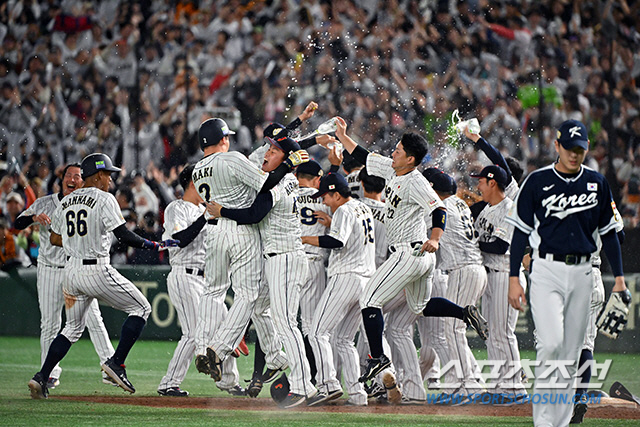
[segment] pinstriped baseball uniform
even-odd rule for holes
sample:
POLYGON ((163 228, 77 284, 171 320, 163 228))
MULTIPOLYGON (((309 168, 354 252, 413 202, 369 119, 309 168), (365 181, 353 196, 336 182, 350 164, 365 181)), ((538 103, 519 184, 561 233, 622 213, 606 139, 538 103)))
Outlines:
MULTIPOLYGON (((62 319, 62 310, 64 306, 64 296, 62 290, 65 274, 66 255, 63 248, 55 246, 50 243, 50 228, 40 226, 40 247, 38 255, 37 276, 37 287, 41 317, 40 325, 41 329, 40 343, 41 347, 41 363, 44 363, 50 344, 61 329, 62 319)), ((88 309, 86 321, 88 331, 101 363, 113 355, 114 350, 103 322, 98 302, 94 300, 88 309)), ((51 219, 55 210, 60 204, 61 194, 52 194, 38 199, 28 208, 19 217, 27 217, 44 213, 51 219)), ((59 378, 62 369, 57 364, 51 373, 52 378, 59 378)))
MULTIPOLYGON (((431 317, 418 316, 417 323, 417 327, 420 338, 421 345, 419 359, 420 370, 424 380, 432 379, 437 380, 441 377, 440 371, 441 362, 448 351, 448 346, 444 328, 444 318, 438 317, 431 317)), ((433 274, 431 297, 440 297, 445 298, 447 285, 448 276, 439 269, 435 268, 433 274)))
MULTIPOLYGON (((240 342, 253 311, 259 292, 262 263, 260 257, 259 233, 257 225, 239 225, 234 221, 224 218, 219 218, 214 232, 207 235, 206 242, 205 274, 207 285, 201 300, 196 338, 197 354, 204 354, 209 345, 223 361, 235 349, 240 342), (234 302, 228 312, 223 301, 230 284, 234 292, 234 302)), ((192 175, 194 186, 205 201, 215 201, 225 207, 233 209, 249 207, 267 178, 267 174, 241 154, 236 152, 221 152, 206 156, 196 164, 192 175)))
POLYGON ((360 200, 364 199, 364 189, 360 181, 359 176, 360 170, 363 168, 358 168, 358 169, 348 174, 345 178, 348 184, 352 197, 360 200))
MULTIPOLYGON (((439 250, 437 251, 438 267, 448 275, 446 298, 459 305, 464 306, 476 303, 487 287, 487 274, 482 264, 483 259, 475 237, 470 209, 465 202, 453 194, 444 200, 444 204, 447 209, 447 228, 440 240, 439 250)), ((477 386, 473 378, 474 368, 477 364, 469 346, 466 336, 466 325, 462 320, 448 317, 444 319, 444 328, 448 344, 448 353, 441 362, 445 365, 452 360, 459 360, 461 377, 456 378, 453 370, 449 370, 445 376, 445 383, 450 384, 455 384, 454 389, 464 384, 465 388, 469 391, 477 386)))
POLYGON ((291 371, 289 378, 291 393, 311 397, 318 392, 311 382, 309 364, 307 359, 303 337, 298 327, 297 319, 301 288, 308 278, 308 263, 301 240, 301 228, 297 205, 299 183, 293 174, 289 173, 271 190, 273 201, 273 207, 264 219, 258 224, 263 244, 263 251, 266 258, 265 265, 265 276, 269 287, 271 308, 276 332, 283 342, 291 371))
POLYGON ((90 305, 96 298, 129 315, 141 317, 146 321, 151 312, 150 304, 137 287, 109 264, 109 253, 112 237, 111 231, 125 223, 115 197, 109 193, 94 187, 79 188, 62 199, 52 218, 52 231, 61 235, 65 254, 69 257, 65 268, 67 275, 63 285, 67 320, 62 333, 72 344, 80 338, 85 327, 86 313, 90 305), (88 259, 94 264, 86 264, 88 259))
MULTIPOLYGON (((489 337, 487 341, 488 360, 507 362, 499 369, 499 376, 495 381, 494 393, 521 393, 525 391, 521 381, 520 372, 520 356, 515 329, 519 312, 508 304, 509 278, 509 264, 510 250, 503 254, 495 254, 482 252, 483 263, 487 270, 488 286, 482 298, 482 311, 489 324, 489 337)), ((507 214, 513 203, 510 198, 506 198, 494 206, 488 205, 480 212, 474 224, 477 232, 479 241, 490 242, 498 238, 507 242, 511 242, 514 230, 514 226, 506 221, 507 214)), ((526 280, 521 270, 520 277, 521 286, 526 287, 526 280)))
POLYGON ((433 270, 435 262, 435 254, 425 253, 421 256, 412 255, 415 249, 412 245, 422 244, 427 238, 426 225, 422 219, 427 213, 444 206, 426 179, 416 170, 398 177, 392 167, 392 159, 373 154, 367 156, 367 169, 369 174, 386 179, 385 195, 386 201, 385 223, 387 227, 387 238, 392 253, 371 278, 360 301, 361 308, 371 307, 380 308, 394 297, 400 290, 405 289, 408 304, 411 311, 417 314, 423 310, 429 298, 430 287, 427 279, 433 270))
MULTIPOLYGON (((600 253, 602 248, 602 242, 600 235, 596 235, 596 243, 597 249, 591 258, 594 282, 591 297, 585 340, 582 348, 594 351, 595 340, 598 330, 596 325, 597 317, 601 310, 605 300, 605 292, 600 269, 601 261, 600 253)), ((622 221, 622 217, 616 207, 614 207, 614 219, 618 225, 615 228, 616 234, 623 230, 624 226, 622 221)))
POLYGON ((361 321, 359 299, 368 279, 375 270, 375 258, 374 219, 369 208, 357 200, 351 199, 336 209, 333 216, 329 236, 343 243, 343 247, 331 250, 328 268, 328 284, 314 314, 310 339, 316 359, 317 369, 316 383, 321 391, 328 392, 341 389, 336 373, 331 342, 333 342, 341 361, 344 381, 351 401, 365 404, 367 397, 362 384, 358 380, 360 373, 358 354, 354 345, 354 339, 361 321))
MULTIPOLYGON (((304 248, 309 265, 309 275, 307 280, 301 291, 300 300, 301 326, 303 335, 308 336, 310 331, 314 313, 318 303, 326 287, 327 276, 325 264, 329 255, 327 249, 305 244, 304 248)), ((297 204, 301 225, 301 235, 306 236, 318 236, 326 234, 327 228, 313 216, 313 211, 321 211, 331 215, 331 211, 327 206, 323 204, 321 198, 315 198, 310 197, 318 190, 308 187, 300 187, 297 204)))
POLYGON ((376 247, 375 264, 377 269, 387 258, 389 253, 387 241, 387 233, 384 221, 385 209, 385 205, 383 202, 366 197, 364 197, 359 200, 366 205, 371 210, 375 225, 375 235, 376 247))
MULTIPOLYGON (((182 334, 168 367, 166 375, 162 379, 157 390, 180 386, 186 375, 196 349, 195 336, 200 301, 206 284, 204 277, 205 261, 205 237, 211 230, 212 226, 207 225, 190 244, 183 248, 177 247, 168 248, 171 268, 167 278, 167 287, 170 299, 177 312, 182 334)), ((168 205, 164 214, 164 227, 163 240, 172 239, 174 234, 184 230, 196 221, 205 211, 205 207, 183 200, 175 200, 168 205)), ((223 379, 217 384, 229 389, 238 383, 237 369, 229 371, 223 371, 223 379)))

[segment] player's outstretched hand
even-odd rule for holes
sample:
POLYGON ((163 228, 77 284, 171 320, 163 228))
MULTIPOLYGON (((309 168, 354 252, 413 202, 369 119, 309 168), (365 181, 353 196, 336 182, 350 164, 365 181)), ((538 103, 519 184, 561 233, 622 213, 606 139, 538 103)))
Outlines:
POLYGON ((221 212, 222 206, 219 204, 213 201, 206 203, 206 210, 209 215, 213 218, 220 218, 221 216, 221 212))
POLYGON ((514 308, 524 313, 524 307, 526 304, 526 298, 524 290, 520 284, 518 277, 509 277, 509 287, 508 300, 510 305, 514 308))
POLYGON ((303 163, 309 162, 309 155, 306 150, 299 150, 290 154, 286 160, 285 158, 285 162, 292 168, 298 166, 303 163))
POLYGON ((480 134, 475 134, 470 132, 468 126, 464 128, 464 134, 467 138, 471 140, 475 143, 476 142, 481 138, 480 134))
POLYGON ((34 222, 39 224, 43 226, 47 226, 51 224, 51 219, 44 213, 40 213, 42 214, 34 215, 33 218, 34 222))
POLYGON ((317 109, 319 104, 315 103, 317 102, 311 101, 306 107, 304 111, 301 113, 299 117, 301 121, 305 121, 312 117, 317 109))
POLYGON ((341 117, 337 116, 336 121, 337 129, 335 133, 338 138, 339 139, 340 139, 346 135, 347 124, 345 120, 341 117))
POLYGON ((159 243, 158 251, 166 250, 169 247, 176 247, 178 246, 180 242, 179 240, 171 239, 167 239, 157 243, 159 243))
POLYGON ((319 222, 326 227, 331 227, 332 217, 326 213, 321 211, 314 211, 313 215, 318 221, 319 222))
POLYGON ((316 136, 316 142, 317 144, 322 146, 325 148, 329 149, 329 144, 339 142, 336 138, 328 134, 322 134, 316 136))

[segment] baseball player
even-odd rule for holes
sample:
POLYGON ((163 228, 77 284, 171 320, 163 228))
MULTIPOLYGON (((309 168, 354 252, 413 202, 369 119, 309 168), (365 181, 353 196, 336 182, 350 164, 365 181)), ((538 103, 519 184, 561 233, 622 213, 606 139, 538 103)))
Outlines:
MULTIPOLYGON (((293 174, 287 174, 271 191, 260 194, 249 208, 241 209, 224 208, 218 203, 211 203, 216 209, 214 216, 229 219, 241 224, 258 223, 263 244, 263 252, 265 259, 265 274, 269 289, 270 301, 276 333, 282 339, 291 370, 289 378, 290 392, 279 405, 284 408, 291 408, 302 404, 318 392, 311 382, 310 371, 303 338, 297 324, 297 316, 299 307, 300 289, 307 279, 308 273, 308 264, 300 237, 300 221, 297 207, 298 189, 298 182, 293 174)), ((266 137, 271 146, 265 154, 262 169, 266 172, 271 172, 289 156, 300 148, 297 142, 285 136, 277 139, 266 137)))
MULTIPOLYGON (((488 359, 500 364, 497 377, 493 382, 494 387, 492 392, 513 403, 526 396, 526 390, 521 381, 520 354, 515 329, 519 312, 508 304, 509 281, 508 277, 509 261, 509 246, 515 227, 506 221, 506 216, 513 203, 505 194, 505 189, 513 180, 505 169, 497 165, 488 165, 478 174, 471 176, 479 179, 477 187, 487 205, 480 212, 475 221, 474 226, 483 259, 483 264, 487 270, 488 286, 482 298, 483 312, 488 319, 490 327, 487 343, 488 359)), ((526 280, 522 271, 519 276, 522 288, 526 289, 526 280)), ((500 399, 494 401, 501 403, 500 399)))
MULTIPOLYGON (((482 264, 482 257, 474 232, 470 209, 465 202, 456 196, 457 186, 454 180, 443 171, 430 174, 428 179, 447 209, 447 232, 443 234, 437 254, 438 268, 448 275, 446 298, 460 305, 474 304, 484 292, 487 285, 487 274, 482 264)), ((456 377, 457 372, 449 370, 445 376, 446 384, 456 384, 448 391, 457 394, 466 395, 477 393, 482 387, 474 377, 475 359, 468 344, 465 332, 465 325, 457 319, 445 318, 444 323, 448 346, 448 353, 444 355, 443 364, 456 359, 459 363, 461 376, 456 377)), ((490 320, 489 341, 493 338, 491 331, 493 325, 490 320)))
MULTIPOLYGON (((167 373, 162 379, 158 387, 158 394, 165 396, 185 397, 189 395, 188 391, 180 389, 180 385, 185 377, 195 351, 195 334, 199 302, 205 287, 204 271, 205 265, 205 248, 204 244, 207 234, 213 226, 207 225, 204 213, 203 201, 193 185, 192 176, 194 165, 187 165, 179 174, 179 182, 184 191, 183 198, 169 203, 164 214, 164 239, 176 239, 180 241, 179 247, 169 248, 171 270, 167 278, 167 287, 170 299, 177 312, 182 334, 168 368, 167 373)), ((236 369, 231 369, 223 375, 222 381, 218 382, 217 387, 234 395, 243 395, 244 391, 238 384, 239 375, 236 369)))
MULTIPOLYGON (((62 285, 64 281, 66 257, 63 249, 52 245, 49 240, 51 219, 62 198, 82 186, 81 168, 79 164, 69 164, 63 169, 61 189, 59 193, 45 196, 38 199, 28 208, 19 215, 15 222, 15 227, 21 230, 33 224, 38 224, 40 229, 40 247, 38 255, 37 272, 37 286, 39 305, 41 316, 41 334, 40 338, 41 350, 41 363, 44 363, 50 344, 60 331, 62 323, 62 312, 64 305, 64 299, 62 285)), ((103 322, 99 307, 98 301, 93 301, 88 309, 86 322, 90 337, 102 364, 113 354, 114 350, 103 322)), ((52 389, 59 385, 59 380, 62 369, 57 364, 52 371, 47 381, 47 388, 52 389)), ((112 384, 109 377, 103 373, 103 381, 112 384)))
POLYGON ((375 241, 374 220, 370 209, 360 202, 352 198, 346 179, 338 174, 330 174, 323 178, 314 198, 322 197, 323 203, 328 206, 333 214, 328 235, 302 237, 302 243, 332 249, 329 259, 327 287, 315 310, 311 331, 311 343, 316 358, 318 371, 316 381, 319 393, 308 401, 308 406, 317 406, 338 398, 343 394, 336 372, 333 359, 332 339, 341 360, 343 376, 351 404, 362 406, 367 404, 367 395, 362 384, 358 381, 359 369, 358 355, 354 345, 354 339, 360 323, 359 299, 369 278, 375 270, 375 241))
MULTIPOLYGON (((304 337, 306 353, 309 359, 311 378, 315 380, 317 372, 315 356, 309 338, 314 313, 326 287, 326 263, 329 255, 327 249, 307 244, 303 244, 309 267, 309 274, 306 282, 302 288, 300 296, 300 306, 301 328, 304 337)), ((326 231, 326 226, 318 217, 317 211, 330 215, 330 208, 322 203, 320 199, 311 197, 318 191, 320 180, 324 173, 319 163, 312 160, 297 167, 295 174, 299 184, 299 196, 297 202, 301 225, 301 235, 306 236, 323 236, 326 231)))
MULTIPOLYGON (((197 348, 196 366, 199 371, 211 375, 214 380, 220 381, 222 377, 221 364, 240 342, 253 311, 259 294, 262 263, 260 256, 260 234, 257 226, 252 224, 240 224, 226 218, 220 218, 217 223, 215 233, 209 233, 206 242, 205 274, 207 285, 201 300, 196 338, 197 348), (222 299, 230 285, 234 291, 234 303, 228 311, 222 299)), ((204 158, 196 164, 193 174, 193 183, 204 201, 214 200, 231 209, 245 208, 250 206, 260 191, 269 191, 294 167, 308 160, 308 155, 303 149, 293 153, 268 175, 240 153, 229 151, 230 144, 229 135, 233 133, 224 121, 214 117, 202 123, 198 132, 199 143, 204 152, 204 158)))
POLYGON ((363 189, 360 180, 359 175, 360 171, 364 168, 364 164, 363 164, 351 156, 347 150, 343 150, 343 155, 342 166, 346 174, 346 179, 349 184, 349 188, 351 192, 353 198, 360 199, 364 197, 363 189))
POLYGON ((572 417, 572 406, 567 404, 573 394, 571 388, 578 358, 586 333, 590 299, 594 281, 590 257, 597 249, 593 235, 598 232, 615 278, 614 291, 626 291, 619 243, 616 233, 617 221, 615 207, 607 181, 602 175, 582 165, 589 146, 587 130, 583 123, 568 119, 560 125, 555 143, 558 158, 557 162, 532 173, 524 181, 507 218, 516 228, 511 243, 509 301, 514 308, 521 310, 525 300, 525 294, 519 280, 520 267, 527 241, 532 249, 530 301, 537 339, 537 359, 540 364, 536 369, 535 393, 549 396, 547 403, 533 402, 534 425, 566 426, 572 417), (548 364, 558 360, 570 360, 575 363, 566 367, 569 377, 564 379, 558 370, 542 378, 542 374, 550 369, 548 364))
POLYGON ((84 187, 64 197, 52 216, 50 240, 52 244, 63 247, 68 259, 65 267, 66 275, 63 287, 67 320, 62 332, 53 340, 41 369, 28 383, 33 399, 47 398, 48 392, 46 381, 54 367, 65 355, 73 343, 79 339, 85 327, 87 310, 96 298, 130 315, 123 324, 120 341, 113 355, 102 364, 102 370, 124 390, 134 393, 135 389, 126 376, 124 361, 141 332, 151 311, 151 306, 138 288, 111 266, 109 260, 109 251, 111 244, 111 231, 120 241, 135 247, 158 250, 178 244, 175 240, 155 242, 144 239, 127 229, 115 197, 107 192, 111 181, 111 173, 120 171, 105 154, 95 153, 84 158, 81 164, 84 187))
MULTIPOLYGON (((434 252, 438 249, 438 242, 444 230, 447 215, 444 206, 426 180, 416 169, 426 154, 427 144, 423 137, 413 133, 405 133, 397 145, 391 159, 370 153, 346 135, 346 122, 338 116, 336 136, 351 155, 357 160, 365 164, 369 173, 386 179, 385 195, 387 235, 391 255, 376 271, 367 285, 360 301, 364 325, 369 342, 371 358, 367 362, 367 368, 360 378, 362 382, 369 380, 390 365, 390 359, 383 354, 382 339, 384 325, 382 306, 404 288, 410 310, 415 313, 431 314, 427 308, 430 291, 430 278, 435 262, 434 252), (426 226, 422 218, 430 211, 433 217, 433 229, 431 237, 427 238, 426 226)), ((461 307, 443 299, 438 308, 471 324, 483 336, 486 325, 475 306, 461 307)))

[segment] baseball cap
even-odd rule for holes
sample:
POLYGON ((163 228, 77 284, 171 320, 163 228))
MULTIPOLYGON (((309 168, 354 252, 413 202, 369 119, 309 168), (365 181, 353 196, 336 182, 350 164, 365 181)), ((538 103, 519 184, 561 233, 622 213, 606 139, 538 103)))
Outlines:
POLYGON ((486 178, 487 180, 492 179, 506 187, 509 183, 508 175, 505 170, 501 167, 497 165, 489 165, 482 169, 482 171, 478 174, 473 174, 469 176, 476 178, 486 178))
POLYGON ((422 173, 424 177, 428 180, 430 180, 430 177, 437 173, 439 173, 443 172, 439 169, 435 167, 431 167, 424 169, 422 173))
POLYGON ((203 149, 208 146, 215 145, 226 136, 236 133, 234 131, 230 130, 226 122, 219 118, 212 118, 203 122, 200 126, 198 132, 198 138, 200 143, 201 149, 203 149))
POLYGON ((457 185, 453 178, 449 175, 443 172, 438 170, 438 172, 431 173, 429 177, 427 178, 434 190, 442 193, 453 194, 457 193, 457 185))
POLYGON ((348 184, 346 180, 342 175, 334 173, 330 173, 321 179, 319 187, 318 192, 312 195, 312 198, 317 198, 322 196, 331 191, 339 191, 344 189, 348 190, 349 188, 348 184))
POLYGON ((301 164, 297 167, 296 172, 313 176, 323 176, 324 174, 321 166, 318 162, 314 160, 309 161, 301 164))
POLYGON ((286 136, 289 136, 288 129, 283 125, 276 122, 271 123, 265 128, 263 133, 265 137, 269 137, 274 139, 279 138, 286 136))
POLYGON ((588 133, 585 125, 577 120, 567 120, 561 124, 557 132, 557 140, 565 149, 570 150, 575 147, 579 147, 585 150, 588 150, 588 133))
POLYGON ((22 196, 18 193, 13 191, 9 193, 6 198, 6 202, 12 201, 17 201, 19 204, 24 205, 24 202, 22 196))
POLYGON ((266 135, 264 139, 281 150, 287 155, 292 152, 297 151, 301 149, 299 144, 294 140, 287 136, 283 136, 276 139, 267 136, 266 135))

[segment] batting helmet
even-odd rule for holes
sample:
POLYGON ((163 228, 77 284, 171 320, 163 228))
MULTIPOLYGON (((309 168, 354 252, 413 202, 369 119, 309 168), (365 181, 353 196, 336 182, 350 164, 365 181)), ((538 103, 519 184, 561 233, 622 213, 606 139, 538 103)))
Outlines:
POLYGON ((205 121, 201 124, 198 130, 198 138, 201 150, 208 146, 217 145, 224 137, 236 133, 230 130, 226 122, 219 118, 213 118, 205 121))
POLYGON ((82 178, 85 180, 89 177, 101 171, 115 172, 119 172, 122 170, 114 166, 111 160, 108 155, 101 153, 94 153, 87 156, 82 160, 81 165, 82 178))
POLYGON ((286 398, 289 393, 290 389, 290 385, 287 377, 284 372, 278 379, 273 382, 270 388, 271 397, 276 403, 280 405, 282 401, 286 398))

